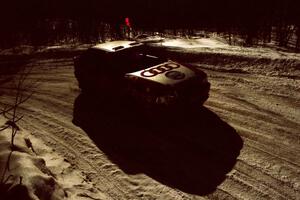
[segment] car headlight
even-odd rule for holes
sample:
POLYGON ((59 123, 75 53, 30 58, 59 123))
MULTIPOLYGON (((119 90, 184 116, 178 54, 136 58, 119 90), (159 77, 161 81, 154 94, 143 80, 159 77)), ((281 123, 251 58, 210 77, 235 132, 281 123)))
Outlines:
POLYGON ((174 102, 175 101, 177 96, 174 94, 167 94, 169 95, 165 95, 156 97, 155 103, 165 105, 167 105, 174 102))

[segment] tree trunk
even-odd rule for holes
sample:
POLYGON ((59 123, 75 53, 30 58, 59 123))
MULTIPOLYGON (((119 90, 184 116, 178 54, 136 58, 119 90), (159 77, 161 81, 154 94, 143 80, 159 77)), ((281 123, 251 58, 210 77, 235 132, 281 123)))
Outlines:
POLYGON ((297 38, 295 46, 296 50, 299 50, 300 48, 300 24, 297 28, 297 33, 296 31, 297 38))

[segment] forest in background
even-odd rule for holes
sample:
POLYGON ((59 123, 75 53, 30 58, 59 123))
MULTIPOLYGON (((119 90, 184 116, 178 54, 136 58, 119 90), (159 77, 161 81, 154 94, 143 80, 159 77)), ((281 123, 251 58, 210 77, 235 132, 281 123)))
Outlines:
POLYGON ((237 40, 242 45, 249 46, 265 44, 274 40, 279 47, 289 47, 300 51, 300 7, 297 0, 249 0, 245 1, 239 0, 138 0, 35 0, 20 1, 16 0, 3 0, 0 9, 0 48, 6 48, 24 44, 36 46, 61 43, 80 42, 86 43, 104 41, 108 38, 119 38, 124 36, 120 30, 127 16, 130 20, 133 33, 143 32, 180 34, 186 36, 193 36, 197 31, 212 32, 224 36, 230 44, 235 44, 237 40))

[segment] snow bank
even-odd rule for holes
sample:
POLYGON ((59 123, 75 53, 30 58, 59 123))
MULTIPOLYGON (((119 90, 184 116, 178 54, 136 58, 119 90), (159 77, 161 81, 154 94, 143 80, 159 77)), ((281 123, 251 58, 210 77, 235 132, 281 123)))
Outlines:
MULTIPOLYGON (((44 144, 39 139, 35 138, 29 133, 24 130, 19 131, 15 138, 15 150, 11 152, 11 128, 8 128, 0 132, 0 190, 0 200, 41 200, 80 199, 107 199, 107 197, 94 187, 80 171, 73 169, 72 165, 69 163, 61 156, 44 144), (31 143, 33 148, 29 147, 31 143)), ((4 118, 0 118, 0 124, 3 124, 0 130, 4 127, 5 122, 4 118)))
POLYGON ((210 47, 210 48, 225 47, 229 45, 219 40, 211 38, 199 38, 193 39, 179 38, 177 39, 168 39, 164 42, 161 44, 164 46, 172 47, 189 48, 197 48, 210 47))
POLYGON ((66 195, 65 191, 62 188, 56 181, 55 177, 47 167, 44 159, 41 158, 35 155, 34 150, 29 148, 27 145, 30 140, 22 131, 17 134, 15 138, 15 142, 16 150, 11 152, 11 145, 10 141, 11 137, 11 127, 1 131, 0 138, 0 159, 1 189, 6 199, 30 199, 34 200, 41 199, 49 199, 54 200, 59 199, 63 199, 66 195))
POLYGON ((230 46, 221 41, 216 38, 186 39, 178 39, 168 40, 161 45, 166 46, 166 56, 172 59, 178 60, 178 61, 195 65, 205 69, 234 73, 251 73, 272 76, 278 76, 296 79, 300 79, 300 54, 286 51, 282 51, 267 47, 252 47, 230 46))
POLYGON ((32 46, 28 45, 19 45, 21 46, 17 46, 12 48, 4 49, 0 49, 0 55, 27 55, 32 54, 35 50, 36 49, 32 46))

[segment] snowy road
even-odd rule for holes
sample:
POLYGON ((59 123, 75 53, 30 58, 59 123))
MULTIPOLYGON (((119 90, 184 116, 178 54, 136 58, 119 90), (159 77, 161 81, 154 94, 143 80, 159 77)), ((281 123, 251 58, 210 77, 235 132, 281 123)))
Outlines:
MULTIPOLYGON (((117 132, 120 128, 115 126, 119 122, 110 124, 111 129, 101 127, 102 123, 108 124, 110 118, 102 119, 90 106, 80 94, 73 72, 73 63, 71 57, 61 58, 49 58, 45 57, 33 59, 30 64, 34 67, 29 79, 38 81, 39 85, 31 99, 21 106, 20 111, 25 116, 20 124, 24 129, 32 132, 34 136, 40 138, 57 153, 65 157, 72 167, 81 171, 100 193, 104 199, 226 199, 299 199, 300 193, 300 79, 281 76, 269 76, 264 73, 242 73, 219 70, 222 66, 221 61, 218 68, 207 63, 202 68, 208 75, 211 86, 210 96, 204 107, 196 113, 198 118, 188 124, 192 128, 185 132, 171 130, 164 135, 157 133, 153 134, 138 126, 121 128, 128 131, 134 129, 133 133, 117 132), (81 114, 85 110, 91 121, 83 130, 72 123, 74 109, 81 109, 81 114), (100 122, 95 124, 99 118, 100 122)), ((1 103, 10 101, 10 91, 9 82, 1 86, 3 93, 1 97, 1 103)), ((196 66, 202 63, 194 59, 191 63, 196 66)), ((232 68, 236 67, 233 62, 232 68)))

